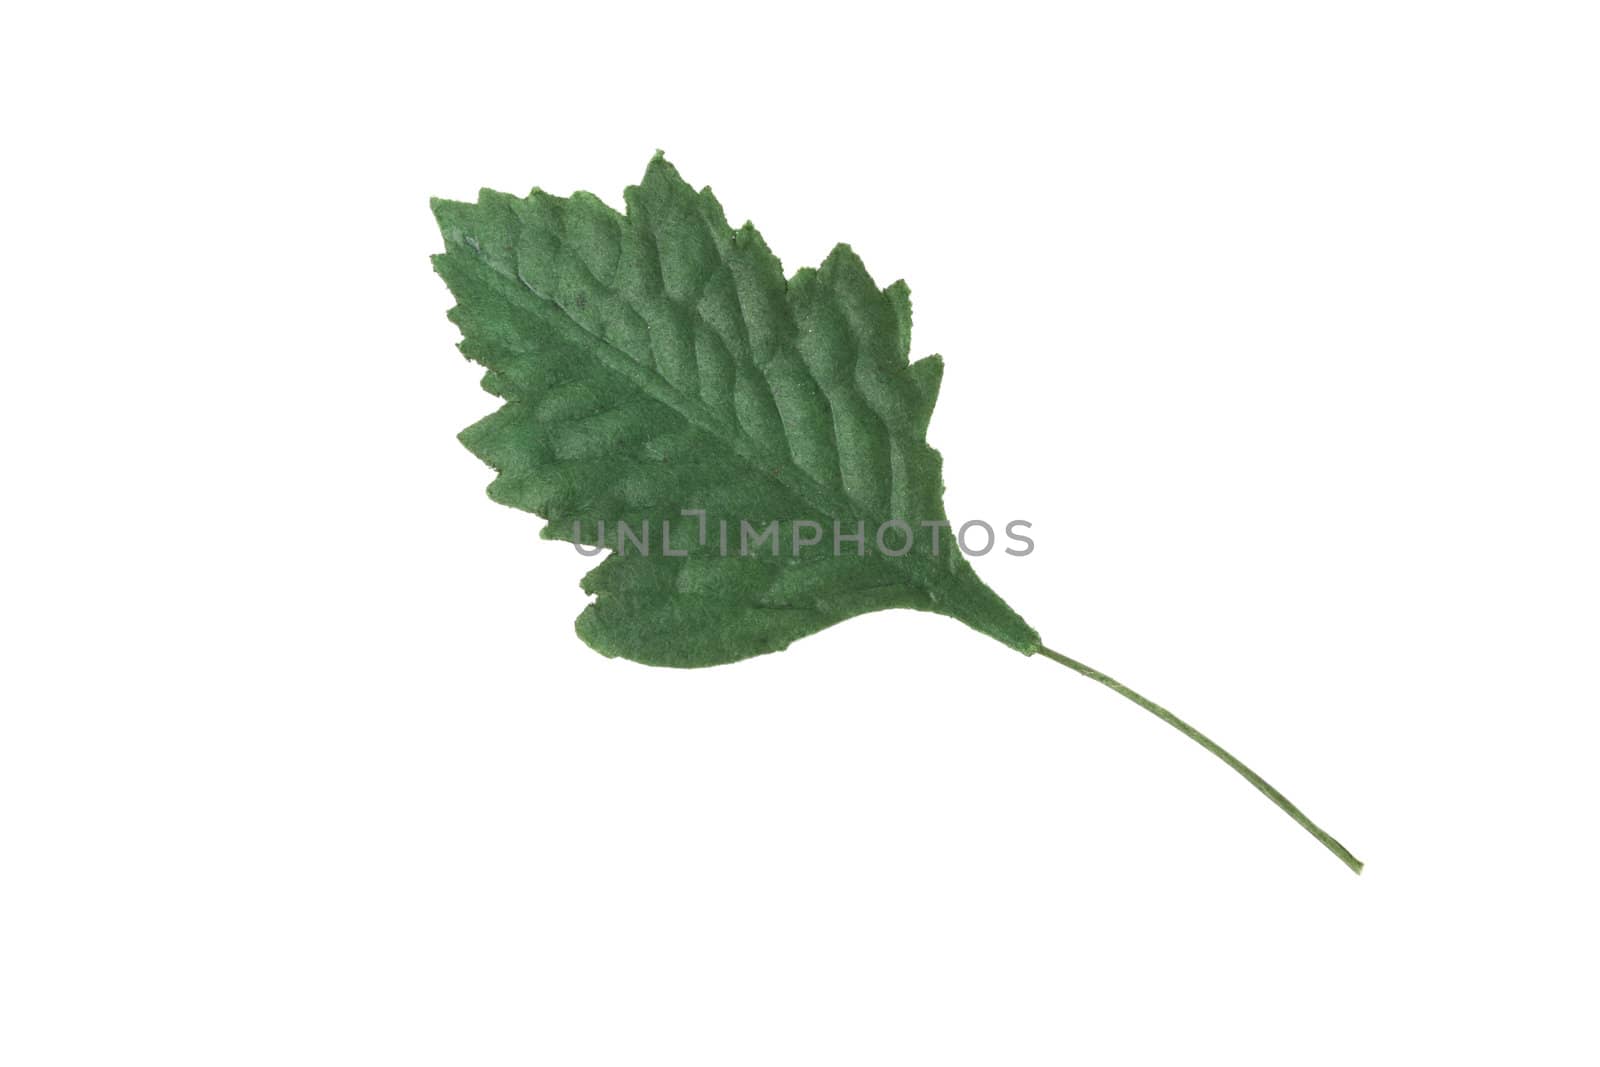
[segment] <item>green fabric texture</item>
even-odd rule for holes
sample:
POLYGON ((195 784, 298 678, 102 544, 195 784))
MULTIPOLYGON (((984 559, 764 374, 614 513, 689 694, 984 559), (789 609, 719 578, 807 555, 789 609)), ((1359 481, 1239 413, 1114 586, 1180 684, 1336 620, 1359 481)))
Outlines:
POLYGON ((697 668, 771 652, 852 616, 889 607, 944 613, 1026 654, 1040 650, 1038 634, 981 581, 958 549, 944 510, 940 455, 924 439, 943 371, 939 356, 909 361, 911 302, 903 281, 880 290, 852 250, 840 243, 820 265, 787 276, 752 224, 733 230, 709 187, 696 192, 659 153, 625 195, 625 215, 584 192, 565 199, 536 190, 521 198, 484 189, 476 203, 432 202, 447 248, 432 261, 458 302, 449 315, 462 331, 461 352, 487 369, 482 386, 506 403, 460 435, 464 444, 497 471, 490 498, 547 519, 541 536, 612 551, 581 583, 594 600, 576 619, 579 637, 601 653, 656 665, 697 668))

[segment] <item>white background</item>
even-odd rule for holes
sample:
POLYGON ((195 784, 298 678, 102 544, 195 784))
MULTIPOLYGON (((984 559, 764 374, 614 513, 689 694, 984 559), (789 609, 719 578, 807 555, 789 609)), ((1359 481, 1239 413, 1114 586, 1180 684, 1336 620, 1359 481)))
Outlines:
POLYGON ((496 1065, 1575 1064, 1596 1062, 1596 422, 1600 49, 1592 4, 1388 3, 969 6, 440 5, 436 8, 32 6, 9 15, 0 70, 5 98, 3 732, 0 736, 0 1060, 9 1065, 496 1065), (585 561, 482 493, 490 474, 452 435, 496 406, 454 349, 428 196, 588 188, 615 205, 657 147, 798 268, 848 239, 882 284, 906 277, 916 306, 913 355, 942 351, 948 368, 930 439, 944 451, 952 515, 1035 522, 1036 554, 978 560, 980 572, 1058 648, 1125 679, 1228 744, 1368 861, 1358 879, 1212 757, 1108 690, 934 616, 897 612, 856 619, 759 661, 688 673, 602 659, 572 635, 585 561))

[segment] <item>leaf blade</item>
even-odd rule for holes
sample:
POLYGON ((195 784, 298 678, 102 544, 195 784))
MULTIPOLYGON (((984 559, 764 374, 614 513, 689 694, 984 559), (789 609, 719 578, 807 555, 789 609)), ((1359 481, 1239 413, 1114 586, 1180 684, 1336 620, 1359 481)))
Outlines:
POLYGON ((767 652, 864 611, 905 606, 949 614, 1024 652, 1038 649, 1037 634, 979 580, 946 533, 940 555, 924 522, 944 522, 940 456, 924 439, 943 368, 938 357, 909 362, 910 301, 903 281, 879 290, 854 252, 839 244, 820 266, 789 277, 751 224, 732 231, 709 188, 695 192, 659 154, 617 213, 587 193, 561 199, 536 190, 524 199, 484 190, 476 203, 433 202, 447 251, 433 262, 458 301, 450 316, 463 330, 462 352, 488 369, 484 385, 507 404, 462 433, 462 442, 497 471, 490 497, 549 519, 544 537, 612 547, 617 554, 585 579, 596 599, 577 620, 580 637, 605 654, 676 666, 701 666, 767 652), (662 530, 688 507, 759 524, 776 520, 792 555, 782 561, 728 560, 722 539, 674 544, 689 557, 639 555, 625 565, 622 525, 662 530), (907 522, 914 536, 904 557, 874 553, 861 565, 824 567, 833 539, 802 548, 792 535, 798 522, 825 531, 875 531, 890 518, 907 522), (625 573, 633 585, 610 584, 625 573))

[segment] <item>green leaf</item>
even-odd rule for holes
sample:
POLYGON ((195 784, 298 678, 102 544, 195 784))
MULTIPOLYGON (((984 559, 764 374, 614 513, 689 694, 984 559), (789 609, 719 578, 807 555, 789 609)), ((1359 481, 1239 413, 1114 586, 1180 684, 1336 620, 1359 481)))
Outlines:
POLYGON ((865 612, 897 607, 938 611, 1028 654, 1040 649, 1038 635, 980 580, 958 550, 944 510, 940 455, 924 439, 943 371, 939 356, 909 362, 910 298, 903 281, 879 290, 856 255, 842 243, 817 267, 788 276, 751 224, 734 231, 708 188, 696 193, 658 153, 640 184, 624 191, 625 215, 583 192, 564 199, 536 190, 523 199, 485 189, 475 203, 433 202, 448 251, 433 260, 458 302, 450 316, 463 332, 462 353, 487 368, 483 387, 506 403, 462 434, 463 443, 497 471, 489 496, 549 520, 542 536, 614 550, 582 583, 595 600, 577 618, 578 635, 599 652, 652 664, 693 668, 783 649, 796 639, 865 612), (740 552, 745 522, 757 533, 777 522, 780 551, 740 552), (635 535, 648 529, 648 555, 619 526, 635 535), (864 533, 865 545, 833 537, 864 533))
POLYGON ((1113 690, 1180 731, 1234 769, 1354 871, 1362 863, 1250 768, 1174 714, 1100 671, 1042 645, 1039 635, 981 581, 961 554, 944 511, 940 456, 924 439, 943 375, 939 356, 909 362, 910 299, 903 281, 879 290, 850 248, 839 244, 820 266, 788 276, 750 223, 732 231, 709 188, 695 192, 658 153, 639 185, 625 190, 626 215, 583 192, 564 199, 535 190, 523 199, 485 189, 475 204, 433 201, 448 251, 432 260, 459 303, 449 314, 463 332, 462 352, 487 369, 482 385, 505 405, 461 434, 462 442, 497 471, 490 497, 549 519, 543 537, 613 550, 581 583, 595 599, 577 618, 577 633, 598 652, 656 665, 699 668, 769 652, 855 615, 895 607, 943 613, 1024 653, 1041 654, 1113 690))

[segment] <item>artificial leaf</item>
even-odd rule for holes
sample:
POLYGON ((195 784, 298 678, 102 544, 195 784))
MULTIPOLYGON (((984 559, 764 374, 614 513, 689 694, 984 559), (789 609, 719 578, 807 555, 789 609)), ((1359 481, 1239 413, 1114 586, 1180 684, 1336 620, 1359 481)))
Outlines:
POLYGON ((625 195, 626 215, 583 193, 564 199, 536 190, 524 199, 484 190, 476 203, 434 202, 447 250, 434 262, 459 302, 451 314, 463 333, 462 352, 488 369, 484 384, 505 406, 461 434, 464 444, 498 471, 490 497, 549 519, 542 536, 613 548, 614 554, 585 577, 584 589, 596 597, 576 623, 580 636, 598 651, 656 665, 698 667, 778 650, 801 637, 861 613, 893 606, 948 614, 1026 653, 1039 650, 1038 635, 982 582, 956 547, 943 506, 940 456, 924 439, 942 373, 939 356, 909 362, 910 297, 902 281, 880 290, 853 251, 841 243, 821 265, 789 277, 752 225, 732 230, 709 188, 696 193, 659 154, 625 195), (776 522, 776 549, 742 550, 776 522), (645 534, 643 550, 623 533, 645 534))
POLYGON ((475 203, 433 201, 447 250, 433 261, 458 301, 450 317, 462 329, 462 353, 487 368, 482 385, 505 404, 461 434, 462 442, 497 471, 489 496, 548 519, 542 536, 610 552, 582 581, 593 600, 577 618, 577 634, 603 654, 674 668, 710 666, 783 649, 795 640, 865 612, 898 607, 942 613, 1029 655, 1038 653, 1106 686, 1153 713, 1219 757, 1358 873, 1362 863, 1252 770, 1192 726, 1114 679, 1041 644, 1038 634, 980 580, 957 546, 944 511, 940 456, 925 440, 943 371, 939 356, 910 361, 910 294, 903 281, 879 289, 857 256, 842 243, 819 265, 787 276, 752 224, 733 230, 709 188, 696 192, 659 153, 619 213, 588 193, 516 197, 484 189, 475 203))

